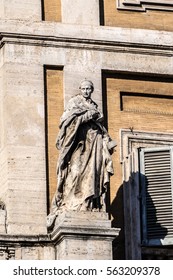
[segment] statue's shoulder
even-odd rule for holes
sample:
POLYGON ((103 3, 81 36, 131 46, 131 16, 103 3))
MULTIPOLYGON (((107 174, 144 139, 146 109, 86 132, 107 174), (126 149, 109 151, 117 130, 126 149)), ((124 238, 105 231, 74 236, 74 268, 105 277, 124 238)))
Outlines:
POLYGON ((81 99, 81 95, 80 94, 76 94, 78 95, 73 96, 69 99, 68 104, 70 103, 74 103, 74 104, 79 102, 83 99, 81 99))
POLYGON ((77 95, 72 97, 71 97, 67 103, 65 107, 65 110, 70 110, 75 107, 77 107, 75 106, 79 103, 78 99, 79 101, 79 97, 77 95))
POLYGON ((75 108, 82 109, 83 107, 83 110, 86 106, 86 102, 82 95, 80 94, 73 96, 69 101, 67 105, 68 108, 75 108))

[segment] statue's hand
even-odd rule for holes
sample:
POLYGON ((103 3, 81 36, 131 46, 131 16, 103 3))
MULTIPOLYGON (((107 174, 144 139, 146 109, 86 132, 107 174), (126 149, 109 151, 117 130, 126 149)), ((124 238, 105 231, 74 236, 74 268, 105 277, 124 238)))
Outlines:
POLYGON ((97 121, 101 123, 102 123, 104 119, 103 116, 98 116, 97 121))
POLYGON ((92 110, 88 110, 84 115, 83 118, 83 122, 86 122, 92 119, 97 119, 99 116, 99 112, 93 109, 90 109, 92 110))
POLYGON ((91 110, 89 111, 91 115, 91 118, 96 119, 99 117, 99 112, 95 110, 91 110))

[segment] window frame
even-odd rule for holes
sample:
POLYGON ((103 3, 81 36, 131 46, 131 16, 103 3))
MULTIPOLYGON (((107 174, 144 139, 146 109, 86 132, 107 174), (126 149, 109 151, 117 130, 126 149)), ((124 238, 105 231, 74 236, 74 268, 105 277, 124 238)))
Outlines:
POLYGON ((117 4, 116 2, 117 9, 121 10, 142 12, 146 12, 148 10, 157 10, 170 12, 172 11, 173 13, 173 4, 171 0, 133 0, 116 0, 117 4))
MULTIPOLYGON (((146 183, 145 174, 146 176, 145 167, 145 161, 144 163, 145 158, 144 153, 164 151, 169 151, 170 155, 170 178, 171 184, 170 191, 172 195, 172 218, 173 216, 173 146, 161 146, 163 147, 151 148, 145 148, 139 149, 139 159, 140 157, 139 163, 140 169, 139 167, 140 181, 141 195, 140 193, 141 201, 141 237, 142 245, 149 246, 158 246, 169 245, 173 245, 173 235, 172 237, 167 234, 166 234, 164 238, 148 238, 147 235, 147 212, 146 191, 146 183)), ((173 226, 173 221, 172 224, 173 226)))
POLYGON ((152 250, 152 246, 148 245, 149 246, 142 245, 141 230, 141 194, 139 189, 140 187, 139 160, 140 162, 139 154, 139 150, 145 148, 156 148, 161 147, 163 148, 173 146, 173 133, 158 132, 138 130, 133 130, 133 133, 127 129, 120 129, 120 161, 122 165, 123 183, 123 190, 124 212, 124 221, 125 243, 125 249, 126 259, 142 259, 144 249, 151 248, 152 250), (135 193, 131 191, 135 189, 135 193), (135 164, 132 163, 135 162, 135 164))

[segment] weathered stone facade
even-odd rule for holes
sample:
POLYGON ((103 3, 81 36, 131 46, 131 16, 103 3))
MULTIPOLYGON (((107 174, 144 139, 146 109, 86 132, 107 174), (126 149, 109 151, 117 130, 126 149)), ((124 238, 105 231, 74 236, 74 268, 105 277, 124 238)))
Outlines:
MULTIPOLYGON (((46 217, 49 212, 49 205, 56 188, 56 163, 58 154, 55 145, 59 119, 63 111, 63 107, 70 98, 76 94, 80 81, 85 77, 92 80, 95 86, 93 97, 104 114, 109 133, 118 143, 116 152, 113 156, 115 175, 111 178, 110 191, 110 201, 108 201, 108 211, 112 216, 112 225, 116 228, 121 228, 120 235, 114 242, 114 258, 119 259, 125 258, 124 252, 126 248, 126 258, 133 258, 128 245, 129 241, 125 235, 126 246, 124 250, 124 219, 122 187, 123 180, 122 161, 122 149, 131 152, 126 136, 122 135, 122 129, 138 135, 143 132, 148 139, 145 132, 159 134, 169 140, 165 143, 171 145, 173 136, 172 122, 173 114, 172 104, 173 62, 173 11, 165 9, 148 9, 141 13, 136 11, 119 9, 118 2, 124 3, 128 1, 102 0, 79 0, 75 1, 67 0, 40 0, 10 1, 0 0, 0 59, 0 199, 6 207, 0 207, 0 259, 56 259, 58 255, 55 243, 47 232, 46 223, 46 217)), ((162 254, 157 249, 143 248, 143 253, 145 258, 162 254)), ((172 248, 164 248, 164 257, 172 255, 172 248)), ((112 240, 112 230, 109 224, 110 232, 105 234, 112 240)), ((114 236, 119 235, 115 229, 114 236)), ((87 237, 93 234, 86 232, 87 237)), ((137 257, 141 258, 141 251, 137 257)), ((152 142, 151 147, 157 143, 152 142)), ((140 139, 141 143, 147 142, 140 139)))

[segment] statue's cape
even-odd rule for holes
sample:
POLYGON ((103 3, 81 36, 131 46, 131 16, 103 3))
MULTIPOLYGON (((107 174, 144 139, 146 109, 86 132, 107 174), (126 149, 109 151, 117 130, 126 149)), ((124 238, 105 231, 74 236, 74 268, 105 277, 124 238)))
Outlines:
MULTIPOLYGON (((98 109, 96 103, 90 99, 88 103, 81 95, 77 95, 69 101, 60 121, 60 130, 57 139, 56 143, 56 147, 60 150, 60 152, 57 169, 58 181, 58 191, 63 192, 64 183, 68 174, 68 164, 70 161, 75 148, 75 141, 77 134, 80 130, 80 125, 84 123, 89 121, 86 118, 86 112, 92 110, 96 110, 98 114, 98 119, 102 118, 102 115, 98 109)), ((97 137, 93 141, 101 141, 102 143, 100 147, 102 147, 98 154, 94 149, 92 152, 95 157, 101 158, 102 164, 102 176, 104 181, 102 185, 105 186, 108 181, 109 183, 109 175, 113 175, 113 167, 112 160, 110 155, 108 145, 112 141, 109 136, 106 129, 104 127, 98 120, 90 120, 91 127, 97 127, 100 132, 97 137)), ((101 144, 94 144, 93 148, 101 144)))
POLYGON ((83 117, 86 112, 92 109, 96 110, 101 115, 100 111, 97 110, 97 105, 92 99, 88 100, 91 101, 88 103, 81 95, 77 95, 70 100, 60 120, 60 129, 59 133, 57 137, 56 144, 57 149, 61 150, 61 158, 60 165, 63 169, 63 165, 67 163, 69 159, 71 149, 73 144, 79 127, 83 122, 84 121, 83 117))

